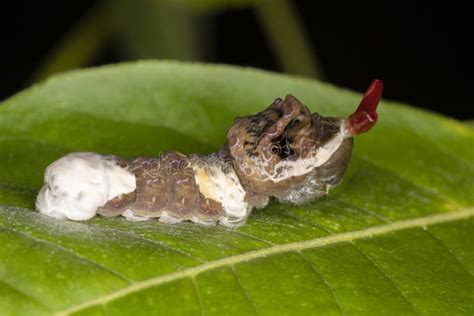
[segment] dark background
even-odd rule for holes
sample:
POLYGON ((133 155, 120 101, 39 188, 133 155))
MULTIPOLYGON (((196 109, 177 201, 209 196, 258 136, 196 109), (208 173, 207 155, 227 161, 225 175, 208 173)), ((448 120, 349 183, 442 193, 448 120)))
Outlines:
MULTIPOLYGON (((407 3, 388 1, 363 6, 356 2, 345 3, 295 0, 297 10, 327 81, 345 87, 362 91, 375 76, 385 81, 385 98, 398 100, 464 120, 474 118, 473 101, 472 47, 472 24, 468 15, 471 10, 458 4, 444 2, 438 5, 432 2, 428 6, 412 2, 407 3)), ((72 25, 98 1, 91 0, 57 2, 19 1, 0 5, 0 34, 1 38, 0 61, 0 99, 4 99, 29 85, 33 74, 57 42, 61 40, 72 25)), ((252 66, 270 70, 281 71, 252 9, 244 8, 215 13, 212 17, 211 35, 215 38, 214 53, 205 61, 252 66)), ((112 41, 104 51, 91 62, 89 66, 122 61, 123 59, 112 41)))

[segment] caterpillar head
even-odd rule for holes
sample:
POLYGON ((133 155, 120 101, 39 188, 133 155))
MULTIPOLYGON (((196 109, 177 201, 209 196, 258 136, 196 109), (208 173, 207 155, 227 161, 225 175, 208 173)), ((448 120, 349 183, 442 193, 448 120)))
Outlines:
POLYGON ((375 110, 381 96, 382 82, 376 79, 369 88, 357 110, 348 119, 337 117, 325 117, 312 112, 294 96, 288 94, 284 100, 279 98, 263 111, 254 115, 236 118, 227 135, 227 147, 235 169, 246 191, 249 202, 255 205, 263 204, 271 195, 282 201, 302 203, 327 193, 329 188, 339 183, 350 161, 353 142, 352 137, 368 130, 374 125, 377 118, 375 110))

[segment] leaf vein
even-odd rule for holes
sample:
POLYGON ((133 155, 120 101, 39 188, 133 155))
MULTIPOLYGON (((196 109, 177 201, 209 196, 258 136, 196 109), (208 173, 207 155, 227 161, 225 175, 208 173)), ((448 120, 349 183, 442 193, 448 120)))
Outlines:
POLYGON ((248 238, 250 238, 263 243, 267 245, 275 245, 275 244, 271 242, 252 235, 245 232, 234 230, 233 232, 248 238))
POLYGON ((336 234, 303 241, 285 244, 277 245, 209 262, 202 265, 184 269, 176 272, 137 282, 114 292, 86 301, 57 312, 56 315, 67 315, 91 306, 105 303, 148 288, 180 279, 192 276, 217 268, 231 265, 285 252, 296 251, 313 248, 322 247, 333 244, 363 239, 411 228, 422 227, 465 219, 469 218, 474 216, 474 207, 469 207, 455 212, 436 214, 424 217, 393 222, 389 224, 372 227, 361 230, 336 234))
POLYGON ((342 307, 335 294, 335 290, 332 286, 323 275, 316 267, 314 263, 306 257, 303 252, 299 251, 296 252, 308 263, 308 264, 314 272, 323 282, 330 292, 336 305, 340 311, 341 315, 345 315, 344 311, 342 307))
POLYGON ((437 237, 435 233, 428 230, 425 231, 443 247, 447 250, 450 255, 463 267, 470 276, 474 276, 474 275, 465 265, 453 252, 451 248, 449 248, 441 238, 437 237))
POLYGON ((86 257, 60 245, 54 243, 23 232, 21 232, 15 229, 0 225, 0 229, 7 230, 5 231, 10 231, 25 238, 30 239, 38 243, 40 243, 56 248, 73 256, 89 263, 107 272, 112 274, 117 277, 129 283, 133 283, 133 281, 124 275, 110 268, 105 266, 100 263, 86 257))
POLYGON ((201 316, 204 315, 204 308, 201 295, 200 292, 195 276, 190 276, 191 281, 192 281, 196 296, 199 307, 199 311, 201 316))
POLYGON ((14 291, 22 295, 28 299, 36 303, 40 306, 44 308, 48 311, 52 311, 51 310, 48 306, 45 305, 39 300, 32 295, 28 293, 14 285, 10 283, 3 279, 0 281, 0 282, 8 287, 14 291))
POLYGON ((354 204, 350 202, 339 199, 336 201, 338 202, 345 205, 350 207, 355 210, 361 213, 363 213, 370 216, 375 218, 381 221, 382 222, 388 223, 393 222, 384 216, 371 211, 364 207, 361 207, 354 204))
MULTIPOLYGON (((421 184, 413 181, 413 179, 402 176, 398 173, 391 172, 391 175, 401 180, 405 181, 409 183, 415 187, 431 195, 436 195, 441 198, 447 202, 454 203, 452 204, 458 205, 459 203, 455 200, 446 196, 446 194, 433 187, 428 186, 425 184, 421 184)), ((358 153, 357 157, 369 164, 373 166, 381 169, 390 172, 391 170, 384 166, 376 163, 368 158, 364 155, 358 153)))
POLYGON ((247 290, 244 288, 240 278, 235 270, 235 269, 234 265, 230 265, 230 268, 232 272, 236 279, 237 284, 238 284, 247 300, 248 300, 255 314, 257 314, 257 309, 247 290))
POLYGON ((413 304, 406 296, 406 295, 396 282, 390 277, 386 271, 382 268, 368 255, 357 246, 356 243, 351 242, 352 245, 370 262, 376 269, 380 271, 385 278, 389 281, 400 294, 403 298, 413 310, 416 314, 421 315, 421 314, 416 308, 413 304))
POLYGON ((172 251, 199 261, 201 263, 205 262, 205 261, 188 253, 181 249, 176 247, 171 246, 167 244, 157 240, 150 239, 138 234, 130 232, 126 232, 122 230, 113 228, 108 226, 97 225, 93 223, 89 223, 90 225, 114 232, 125 236, 129 236, 137 240, 142 241, 150 242, 151 243, 161 247, 172 251))

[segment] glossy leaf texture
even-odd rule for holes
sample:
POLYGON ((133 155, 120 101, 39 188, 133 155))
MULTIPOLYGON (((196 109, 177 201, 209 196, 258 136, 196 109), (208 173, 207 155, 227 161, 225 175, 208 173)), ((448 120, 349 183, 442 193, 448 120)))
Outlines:
POLYGON ((386 101, 379 106, 379 122, 374 129, 356 139, 354 155, 343 183, 326 198, 305 205, 293 206, 274 202, 264 209, 253 212, 246 225, 236 229, 200 226, 193 224, 167 225, 154 221, 133 223, 120 218, 98 218, 85 222, 57 221, 34 212, 34 201, 45 166, 70 151, 94 151, 114 154, 130 158, 139 154, 156 155, 167 150, 207 153, 216 150, 224 143, 226 131, 236 116, 258 112, 277 98, 292 93, 313 110, 328 116, 348 116, 359 103, 361 95, 319 82, 250 69, 225 66, 163 62, 140 62, 73 72, 54 77, 3 102, 0 109, 0 315, 150 315, 155 314, 226 315, 258 314, 271 315, 365 315, 369 314, 472 315, 474 311, 474 186, 474 132, 463 124, 434 114, 386 101))

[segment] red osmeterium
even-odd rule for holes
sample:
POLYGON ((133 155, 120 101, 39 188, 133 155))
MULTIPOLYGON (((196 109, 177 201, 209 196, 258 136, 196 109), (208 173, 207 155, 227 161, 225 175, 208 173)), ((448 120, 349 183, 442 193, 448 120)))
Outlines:
POLYGON ((383 84, 381 80, 375 78, 365 93, 363 98, 361 102, 355 112, 349 116, 348 121, 348 129, 350 133, 354 136, 358 135, 371 129, 375 124, 377 120, 377 116, 376 109, 379 102, 381 98, 383 90, 383 84))

